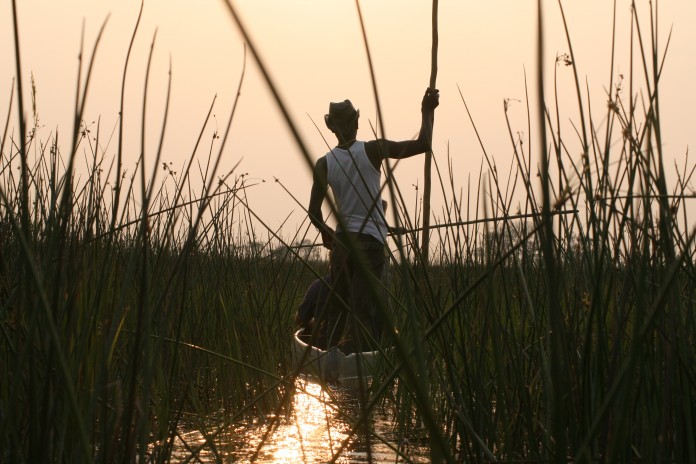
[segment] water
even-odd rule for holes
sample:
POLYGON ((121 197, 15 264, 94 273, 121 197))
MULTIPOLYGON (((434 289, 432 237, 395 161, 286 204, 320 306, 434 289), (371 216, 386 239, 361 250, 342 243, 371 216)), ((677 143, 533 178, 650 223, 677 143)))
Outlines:
MULTIPOLYGON (((338 463, 374 463, 379 464, 403 462, 427 463, 430 459, 426 448, 414 446, 406 440, 397 440, 391 420, 382 412, 374 412, 368 421, 371 433, 363 429, 351 436, 352 422, 360 413, 357 391, 336 387, 326 387, 307 379, 297 379, 291 413, 287 416, 226 427, 209 445, 200 430, 181 431, 172 456, 172 462, 181 462, 268 463, 325 463, 334 459, 338 463), (196 457, 192 457, 192 450, 199 449, 196 457)), ((214 433, 218 428, 211 425, 208 435, 214 433)))

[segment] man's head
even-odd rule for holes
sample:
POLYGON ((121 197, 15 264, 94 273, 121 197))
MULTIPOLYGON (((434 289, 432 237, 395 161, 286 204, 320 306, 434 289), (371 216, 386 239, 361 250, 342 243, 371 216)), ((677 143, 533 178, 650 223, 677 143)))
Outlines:
POLYGON ((337 137, 348 139, 354 138, 357 133, 359 115, 359 111, 353 105, 349 99, 342 102, 332 102, 329 106, 329 113, 325 115, 325 123, 330 130, 335 133, 337 137))

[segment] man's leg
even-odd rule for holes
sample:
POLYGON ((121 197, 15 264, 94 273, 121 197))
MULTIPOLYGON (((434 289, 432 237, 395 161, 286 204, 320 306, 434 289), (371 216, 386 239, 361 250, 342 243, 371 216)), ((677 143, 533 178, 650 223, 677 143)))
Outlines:
POLYGON ((380 300, 383 295, 380 285, 380 279, 385 261, 383 249, 384 245, 377 241, 368 239, 359 241, 359 252, 362 256, 367 269, 363 269, 357 258, 351 263, 354 267, 351 294, 351 308, 355 321, 353 332, 357 350, 361 351, 375 348, 373 340, 379 341, 381 334, 381 326, 378 315, 381 310, 378 306, 383 304, 380 300))
POLYGON ((336 242, 331 255, 330 267, 331 273, 331 289, 328 296, 326 324, 324 328, 328 342, 328 347, 337 346, 344 334, 348 310, 347 306, 349 303, 350 276, 349 255, 347 249, 343 246, 336 242))

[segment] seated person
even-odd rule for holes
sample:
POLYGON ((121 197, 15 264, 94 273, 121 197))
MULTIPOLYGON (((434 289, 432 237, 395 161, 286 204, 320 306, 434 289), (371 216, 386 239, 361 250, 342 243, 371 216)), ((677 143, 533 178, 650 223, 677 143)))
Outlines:
POLYGON ((330 291, 331 280, 330 275, 326 275, 323 279, 319 278, 313 281, 310 285, 305 295, 303 300, 300 304, 294 319, 297 326, 304 329, 302 338, 306 341, 313 340, 313 345, 322 348, 324 347, 325 343, 324 337, 319 328, 314 327, 315 316, 320 313, 325 309, 330 291), (317 333, 314 333, 316 329, 317 333))

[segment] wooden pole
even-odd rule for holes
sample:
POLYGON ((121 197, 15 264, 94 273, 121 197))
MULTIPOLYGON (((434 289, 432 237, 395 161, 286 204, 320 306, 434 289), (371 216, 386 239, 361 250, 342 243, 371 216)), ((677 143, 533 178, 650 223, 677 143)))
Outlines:
MULTIPOLYGON (((432 149, 426 153, 424 171, 423 213, 421 248, 421 253, 426 264, 429 260, 429 236, 430 214, 431 180, 432 149)), ((432 15, 432 40, 431 63, 431 71, 429 87, 432 89, 436 89, 437 65, 438 35, 438 0, 433 0, 432 15)), ((430 136, 432 140, 432 132, 430 136)))

